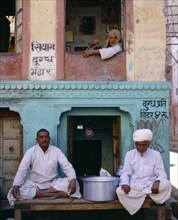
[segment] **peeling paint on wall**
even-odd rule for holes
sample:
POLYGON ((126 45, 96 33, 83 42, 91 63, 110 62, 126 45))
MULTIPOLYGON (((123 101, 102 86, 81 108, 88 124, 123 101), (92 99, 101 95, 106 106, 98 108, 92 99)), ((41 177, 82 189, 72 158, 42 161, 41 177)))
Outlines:
POLYGON ((133 63, 134 62, 130 61, 128 67, 128 71, 131 72, 133 71, 133 63))
POLYGON ((154 80, 159 81, 165 81, 164 75, 165 59, 165 48, 166 44, 165 33, 165 18, 163 12, 163 5, 161 1, 157 1, 154 8, 151 4, 144 3, 144 5, 139 2, 135 2, 135 7, 134 12, 135 10, 134 19, 135 23, 134 27, 135 27, 134 31, 135 35, 134 40, 135 64, 134 69, 135 67, 135 80, 144 81, 142 80, 153 81, 153 72, 154 74, 154 80))

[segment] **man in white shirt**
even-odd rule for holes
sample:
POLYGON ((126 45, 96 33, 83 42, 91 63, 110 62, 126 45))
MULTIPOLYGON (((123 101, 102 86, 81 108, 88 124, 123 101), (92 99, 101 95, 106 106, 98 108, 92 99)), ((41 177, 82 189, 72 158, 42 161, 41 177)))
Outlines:
POLYGON ((139 129, 133 133, 133 139, 136 145, 136 149, 129 151, 126 155, 122 174, 120 178, 120 184, 116 191, 119 200, 126 210, 132 215, 136 213, 141 207, 147 195, 149 195, 154 202, 158 204, 162 204, 170 198, 171 192, 172 187, 170 181, 167 180, 167 176, 164 167, 162 158, 159 152, 156 151, 149 148, 150 143, 152 139, 153 134, 151 130, 147 129, 139 129))
MULTIPOLYGON (((119 42, 121 38, 121 35, 119 31, 115 29, 113 29, 107 34, 106 45, 105 43, 105 48, 98 49, 88 50, 83 51, 81 54, 84 58, 86 58, 93 55, 100 55, 102 60, 104 60, 112 57, 116 54, 122 51, 122 48, 120 43, 119 42)), ((98 41, 96 39, 94 42, 98 43, 98 41)))
POLYGON ((16 199, 29 199, 45 197, 68 197, 68 196, 81 198, 81 196, 78 183, 77 183, 75 170, 62 151, 58 148, 50 144, 50 137, 49 132, 45 129, 40 129, 37 133, 36 140, 38 144, 34 146, 27 150, 20 164, 13 183, 13 188, 10 189, 7 197, 11 205, 13 205, 16 199), (58 171, 58 163, 66 175, 65 179, 60 177, 58 171))

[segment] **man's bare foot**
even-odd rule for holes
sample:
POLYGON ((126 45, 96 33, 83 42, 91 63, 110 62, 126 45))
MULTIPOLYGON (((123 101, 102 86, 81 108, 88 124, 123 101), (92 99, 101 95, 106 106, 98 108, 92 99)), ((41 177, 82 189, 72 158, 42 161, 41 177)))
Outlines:
POLYGON ((59 191, 56 195, 57 198, 68 198, 69 197, 67 193, 62 191, 60 193, 59 191))

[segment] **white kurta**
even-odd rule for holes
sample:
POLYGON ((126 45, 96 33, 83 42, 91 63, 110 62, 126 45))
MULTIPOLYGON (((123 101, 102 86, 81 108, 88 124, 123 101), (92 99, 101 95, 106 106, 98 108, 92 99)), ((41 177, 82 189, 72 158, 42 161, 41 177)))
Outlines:
POLYGON ((167 176, 164 167, 162 158, 159 152, 148 148, 142 157, 136 149, 129 151, 126 155, 122 174, 120 180, 120 185, 116 191, 119 199, 122 204, 128 211, 132 215, 136 213, 141 207, 147 195, 148 195, 157 203, 163 203, 170 198, 171 190, 171 183, 167 180, 167 176), (156 180, 160 180, 159 193, 157 194, 151 194, 151 188, 153 184, 156 180), (127 196, 121 188, 121 186, 125 184, 130 185, 131 190, 127 196))
POLYGON ((99 50, 101 57, 102 60, 110 58, 116 54, 122 51, 122 49, 120 45, 118 44, 112 47, 105 48, 99 49, 99 50))
MULTIPOLYGON (((54 146, 50 145, 49 146, 46 152, 43 152, 39 145, 36 145, 27 150, 20 164, 13 183, 13 187, 15 185, 20 186, 20 192, 19 199, 31 199, 35 197, 37 190, 46 189, 52 186, 57 190, 61 191, 68 192, 68 187, 69 181, 76 178, 76 174, 71 164, 67 159, 63 152, 58 148, 54 146), (58 163, 61 168, 66 175, 66 178, 60 178, 58 171, 58 163)), ((12 190, 11 188, 8 194, 9 203, 13 205, 14 199, 11 192, 12 190)), ((80 197, 79 187, 77 184, 77 190, 75 194, 74 192, 74 197, 80 197)))

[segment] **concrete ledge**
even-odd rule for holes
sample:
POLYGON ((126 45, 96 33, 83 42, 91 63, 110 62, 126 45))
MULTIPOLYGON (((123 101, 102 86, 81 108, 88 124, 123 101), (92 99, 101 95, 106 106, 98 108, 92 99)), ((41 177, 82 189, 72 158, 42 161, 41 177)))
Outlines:
POLYGON ((86 58, 81 57, 81 52, 66 52, 65 55, 65 80, 75 80, 79 81, 84 80, 84 81, 88 80, 93 81, 126 81, 126 53, 124 52, 119 53, 112 57, 112 58, 104 60, 101 60, 101 56, 97 55, 86 58))

